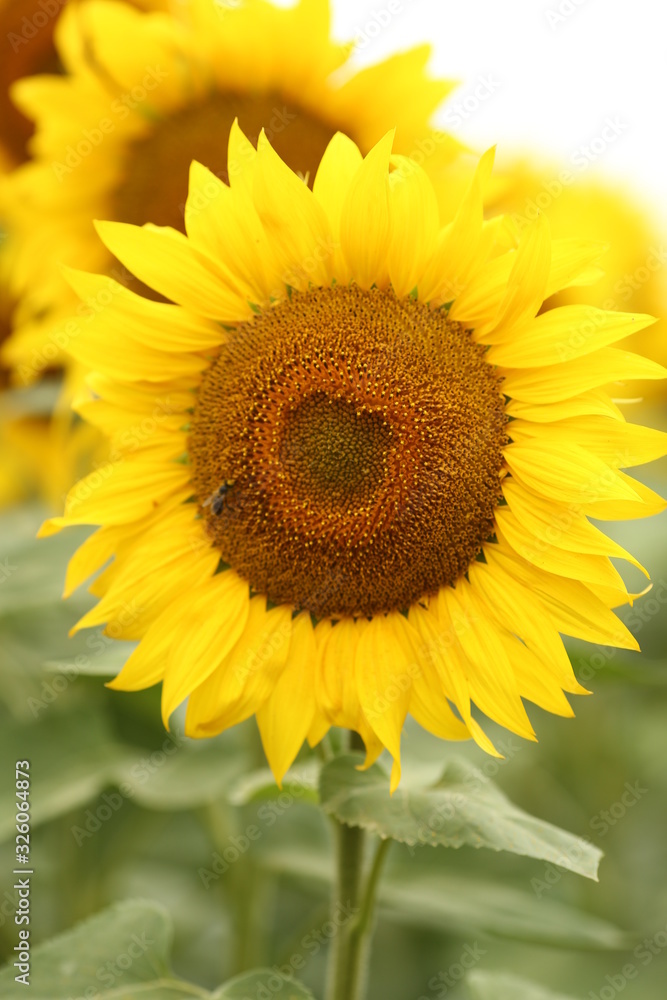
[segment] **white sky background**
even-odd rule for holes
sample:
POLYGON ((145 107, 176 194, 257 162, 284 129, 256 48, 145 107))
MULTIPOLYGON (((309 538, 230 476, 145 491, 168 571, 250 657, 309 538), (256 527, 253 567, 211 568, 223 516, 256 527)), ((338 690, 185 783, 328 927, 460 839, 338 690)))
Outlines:
POLYGON ((433 72, 462 81, 450 104, 449 125, 439 116, 443 125, 480 150, 498 141, 500 160, 506 152, 530 149, 566 166, 601 134, 608 117, 623 126, 613 142, 606 142, 603 153, 582 153, 594 169, 629 182, 656 206, 667 226, 667 5, 663 0, 334 0, 334 33, 342 39, 358 36, 362 45, 354 59, 361 65, 425 40, 434 44, 433 72), (474 90, 484 79, 492 81, 493 93, 477 102, 474 90), (457 103, 468 99, 469 115, 456 124, 453 120, 457 103))

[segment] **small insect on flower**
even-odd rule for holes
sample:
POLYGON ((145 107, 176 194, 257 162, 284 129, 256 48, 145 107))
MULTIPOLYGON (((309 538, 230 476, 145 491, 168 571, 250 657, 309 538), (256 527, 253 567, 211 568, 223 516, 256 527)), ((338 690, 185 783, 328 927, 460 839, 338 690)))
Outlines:
POLYGON ((226 496, 231 484, 224 482, 202 505, 204 508, 210 506, 212 513, 216 516, 220 516, 223 509, 226 496))

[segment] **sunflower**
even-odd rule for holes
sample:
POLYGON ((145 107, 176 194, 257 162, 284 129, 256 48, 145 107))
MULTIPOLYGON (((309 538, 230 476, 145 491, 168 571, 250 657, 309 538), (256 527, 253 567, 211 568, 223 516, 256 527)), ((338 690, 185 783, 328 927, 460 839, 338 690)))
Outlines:
MULTIPOLYGON (((49 370, 40 387, 25 389, 16 386, 15 373, 0 360, 0 510, 29 498, 42 500, 53 511, 62 509, 63 499, 74 478, 89 470, 94 459, 107 460, 106 441, 92 426, 72 420, 69 405, 62 405, 77 390, 73 379, 74 369, 66 381, 67 388, 62 392, 62 382, 54 370, 49 370)), ((11 338, 17 303, 14 285, 16 243, 13 232, 3 232, 0 225, 0 348, 11 338)), ((6 206, 0 205, 0 219, 4 218, 6 206)))
POLYGON ((6 42, 0 69, 0 166, 9 167, 26 159, 26 143, 32 131, 32 124, 10 101, 8 93, 10 85, 19 78, 35 73, 55 72, 58 68, 56 55, 53 44, 53 34, 56 16, 61 10, 59 0, 0 0, 0 30, 6 42))
POLYGON ((419 46, 354 74, 347 64, 352 47, 331 41, 329 0, 303 0, 286 10, 261 0, 227 3, 222 0, 190 0, 175 13, 138 11, 124 3, 95 0, 70 5, 57 24, 56 45, 66 75, 23 79, 12 90, 19 108, 37 125, 31 147, 34 159, 14 174, 7 197, 17 213, 12 222, 22 238, 18 281, 23 297, 17 332, 4 353, 23 383, 33 381, 54 356, 60 360, 74 298, 62 277, 61 264, 106 271, 125 283, 133 280, 94 235, 93 217, 143 224, 148 221, 182 230, 190 161, 197 159, 223 179, 241 166, 226 159, 226 138, 235 117, 253 139, 263 126, 285 162, 311 181, 328 141, 339 128, 349 133, 366 153, 388 128, 397 125, 397 150, 427 160, 431 171, 440 171, 459 154, 459 145, 444 133, 428 129, 429 118, 454 84, 426 76, 430 46, 419 46))
MULTIPOLYGON (((68 447, 65 452, 61 446, 65 444, 60 433, 62 422, 52 423, 45 412, 35 413, 18 392, 12 392, 11 371, 0 363, 0 510, 36 494, 47 500, 54 511, 61 508, 63 496, 71 484, 72 474, 81 473, 84 469, 68 461, 72 450, 68 447)), ((11 333, 14 302, 10 292, 12 241, 8 234, 2 233, 0 249, 0 346, 4 343, 11 333)), ((80 440, 78 430, 71 441, 80 440)), ((90 436, 90 427, 84 430, 85 436, 90 436)))
MULTIPOLYGON (((608 241, 609 249, 605 262, 605 274, 582 296, 578 289, 563 290, 553 300, 552 305, 570 304, 579 299, 606 309, 640 311, 663 317, 667 304, 667 283, 665 276, 667 253, 650 209, 636 194, 620 183, 615 183, 598 175, 523 160, 512 163, 506 170, 503 184, 494 200, 495 208, 507 212, 520 230, 542 211, 547 213, 554 237, 566 236, 574 231, 588 238, 608 241)), ((632 338, 627 347, 662 362, 667 359, 664 319, 632 338)), ((663 393, 665 388, 659 383, 653 383, 657 392, 663 393)), ((641 388, 650 390, 652 385, 641 388)))
MULTIPOLYGON (((27 145, 34 128, 33 123, 10 99, 9 92, 12 84, 22 78, 35 75, 61 73, 62 67, 54 43, 54 32, 57 21, 65 5, 64 0, 0 0, 0 34, 6 41, 0 66, 0 167, 12 167, 28 159, 27 145)), ((146 8, 164 5, 138 2, 137 6, 146 8)))
MULTIPOLYGON (((89 428, 71 427, 62 415, 52 420, 46 412, 29 413, 26 401, 7 393, 12 380, 11 364, 0 361, 0 509, 36 494, 54 509, 58 509, 73 477, 90 467, 90 458, 99 445, 89 428)), ((0 66, 0 187, 7 185, 8 172, 29 158, 28 145, 35 125, 10 99, 10 88, 18 79, 45 74, 61 74, 63 70, 54 42, 54 29, 65 5, 62 0, 0 0, 0 34, 6 41, 0 66)), ((23 216, 21 207, 7 202, 0 209, 0 350, 10 338, 15 325, 22 322, 21 309, 17 309, 25 282, 41 281, 41 273, 35 277, 30 245, 17 244, 16 230, 23 228, 19 221, 33 227, 36 221, 30 212, 23 216), (8 222, 11 232, 3 231, 8 222)), ((37 371, 53 373, 53 362, 56 352, 48 351, 37 371)), ((160 4, 138 2, 138 7, 152 7, 160 4)), ((65 395, 70 396, 74 387, 69 385, 65 395)), ((30 305, 28 317, 34 312, 30 305)), ((33 376, 22 381, 34 381, 33 376)))
POLYGON ((450 740, 472 738, 490 754, 497 753, 472 707, 526 739, 535 738, 523 699, 564 717, 574 714, 563 692, 581 693, 559 634, 636 650, 637 642, 610 608, 633 600, 610 557, 637 562, 587 520, 641 517, 664 509, 660 498, 620 470, 664 453, 666 434, 629 424, 599 386, 618 377, 663 378, 662 366, 608 345, 653 319, 572 304, 537 315, 546 296, 596 277, 600 245, 572 239, 552 241, 544 215, 525 229, 517 248, 504 221, 483 223, 483 194, 494 153, 485 154, 451 224, 441 227, 432 183, 410 159, 393 153, 390 132, 364 157, 352 139, 337 133, 328 145, 310 190, 261 136, 257 150, 234 124, 228 157, 241 165, 227 184, 194 162, 185 214, 187 237, 174 229, 107 222, 97 225, 106 246, 142 281, 172 302, 150 301, 109 278, 73 271, 68 276, 90 313, 70 343, 76 359, 90 368, 91 397, 79 411, 109 435, 116 460, 74 486, 63 515, 45 523, 44 535, 76 523, 102 525, 75 555, 68 570, 66 594, 110 560, 90 589, 101 599, 76 627, 105 625, 111 635, 141 641, 110 687, 135 691, 161 682, 164 724, 187 697, 186 733, 208 737, 255 714, 268 760, 279 781, 306 739, 315 745, 332 725, 359 732, 371 763, 385 747, 393 755, 392 788, 399 782, 401 729, 408 712, 428 731, 450 740))

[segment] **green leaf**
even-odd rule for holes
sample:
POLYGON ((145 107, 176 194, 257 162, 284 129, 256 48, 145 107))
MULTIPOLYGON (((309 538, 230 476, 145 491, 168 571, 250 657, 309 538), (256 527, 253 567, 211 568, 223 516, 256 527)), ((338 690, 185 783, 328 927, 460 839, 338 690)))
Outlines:
POLYGON ((67 676, 71 674, 76 675, 98 677, 114 677, 119 673, 131 653, 136 647, 136 643, 117 640, 110 640, 99 631, 93 632, 87 630, 81 635, 89 640, 94 635, 98 640, 93 651, 89 652, 91 645, 89 641, 86 652, 80 653, 76 647, 72 647, 72 639, 68 640, 72 652, 67 659, 48 659, 42 662, 43 670, 48 674, 63 673, 67 676))
POLYGON ((70 629, 95 602, 89 594, 79 592, 66 602, 61 598, 68 559, 89 532, 77 529, 40 540, 34 536, 47 513, 41 506, 18 508, 0 516, 0 613, 0 645, 3 651, 0 661, 0 695, 16 716, 31 720, 36 713, 28 706, 30 699, 36 700, 43 688, 48 696, 55 680, 42 672, 48 662, 52 671, 62 674, 66 685, 82 674, 115 675, 135 647, 134 643, 118 642, 104 635, 102 628, 84 631, 73 637, 69 636, 70 629))
POLYGON ((574 1000, 573 997, 555 993, 535 984, 506 973, 472 971, 466 981, 471 1000, 574 1000))
MULTIPOLYGON (((58 706, 49 705, 41 711, 36 722, 28 726, 8 718, 0 728, 0 755, 4 761, 30 760, 30 814, 33 827, 91 802, 105 789, 117 786, 123 797, 145 808, 168 811, 195 808, 223 799, 231 783, 238 778, 243 766, 242 755, 232 739, 192 740, 174 733, 166 733, 158 747, 142 750, 115 742, 104 716, 90 708, 64 711, 58 706)), ((0 841, 14 834, 15 798, 14 771, 6 767, 0 770, 0 841)))
POLYGON ((24 672, 29 671, 32 676, 33 685, 49 687, 53 684, 52 673, 63 674, 68 683, 79 676, 115 676, 135 647, 135 643, 119 641, 104 635, 102 627, 82 631, 73 637, 69 635, 71 628, 90 607, 91 601, 72 600, 66 603, 58 598, 58 602, 14 611, 0 618, 0 640, 5 648, 9 643, 11 650, 9 657, 15 670, 24 672))
POLYGON ((228 797, 231 805, 242 806, 250 803, 277 799, 285 794, 309 803, 319 803, 318 780, 321 766, 318 760, 313 759, 289 770, 285 776, 281 788, 277 784, 269 768, 258 770, 242 776, 236 781, 231 789, 228 797))
POLYGON ((27 759, 30 763, 30 813, 32 826, 66 813, 90 801, 114 780, 117 769, 128 757, 128 750, 114 742, 102 716, 91 709, 63 712, 52 706, 36 722, 29 726, 23 725, 12 719, 5 719, 0 731, 0 758, 7 763, 0 771, 0 841, 14 834, 16 806, 14 761, 27 759))
POLYGON ((0 995, 6 1000, 15 1000, 29 996, 31 1000, 68 1000, 93 994, 102 1000, 178 1000, 215 997, 201 988, 176 979, 171 972, 168 959, 172 936, 171 924, 167 912, 152 902, 135 900, 114 905, 81 924, 49 941, 31 948, 30 982, 28 987, 15 981, 16 969, 12 963, 0 970, 0 995))
POLYGON ((275 997, 279 1000, 314 1000, 313 994, 305 987, 292 979, 283 978, 271 969, 259 969, 241 975, 226 983, 215 995, 216 1000, 247 1000, 251 997, 265 996, 271 998, 275 997))
POLYGON ((236 779, 243 766, 242 758, 228 742, 217 740, 193 740, 175 733, 166 735, 160 748, 127 758, 125 764, 114 769, 114 779, 128 797, 138 805, 155 810, 180 810, 194 808, 218 801, 225 795, 232 781, 236 779))
POLYGON ((439 845, 456 848, 467 845, 477 848, 484 847, 548 861, 597 881, 597 871, 602 852, 586 841, 532 816, 512 804, 500 790, 480 771, 464 759, 453 759, 447 763, 439 780, 428 786, 409 787, 406 782, 391 797, 387 772, 377 764, 362 773, 356 766, 363 761, 362 755, 344 755, 329 762, 323 767, 320 778, 321 801, 325 811, 348 825, 358 826, 412 846, 419 844, 439 845))
MULTIPOLYGON (((521 890, 488 878, 467 877, 434 871, 414 873, 414 866, 409 866, 404 875, 391 870, 381 881, 377 895, 383 918, 399 924, 441 930, 450 933, 481 933, 496 937, 570 949, 595 950, 618 950, 633 946, 634 940, 606 921, 546 896, 539 898, 532 892, 521 890)), ((265 849, 256 855, 258 862, 277 876, 290 877, 309 890, 318 890, 323 897, 327 895, 333 876, 332 860, 321 851, 301 846, 265 849)))
POLYGON ((61 601, 67 563, 74 551, 90 533, 90 529, 74 529, 42 539, 34 537, 41 523, 48 514, 42 507, 33 506, 16 508, 0 516, 0 550, 3 556, 3 580, 0 589, 0 616, 27 608, 33 608, 61 601))
POLYGON ((632 946, 633 939, 609 923, 561 902, 535 895, 492 880, 434 874, 415 877, 405 876, 389 880, 380 888, 379 898, 385 916, 399 922, 421 927, 439 928, 449 933, 459 933, 462 926, 498 937, 570 949, 595 950, 619 950, 632 946))
POLYGON ((639 686, 663 688, 667 685, 667 665, 664 660, 650 658, 643 653, 614 649, 613 654, 605 661, 602 669, 591 670, 592 657, 597 650, 582 650, 577 647, 569 653, 576 675, 581 676, 583 683, 589 683, 594 672, 597 680, 628 682, 639 686))

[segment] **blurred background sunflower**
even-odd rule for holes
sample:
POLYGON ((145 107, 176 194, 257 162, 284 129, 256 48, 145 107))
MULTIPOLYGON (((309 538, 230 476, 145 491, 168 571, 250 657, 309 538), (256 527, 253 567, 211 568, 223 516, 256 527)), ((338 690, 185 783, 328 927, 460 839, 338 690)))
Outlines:
MULTIPOLYGON (((329 4, 323 0, 306 0, 284 10, 264 0, 229 5, 197 0, 170 11, 141 12, 122 2, 92 0, 68 7, 59 20, 54 41, 64 72, 19 80, 11 90, 15 101, 35 126, 31 160, 8 179, 6 195, 11 227, 24 266, 16 278, 22 301, 20 320, 3 354, 24 385, 36 378, 55 348, 59 354, 69 337, 67 323, 76 302, 60 271, 61 264, 105 270, 131 285, 132 279, 99 244, 91 221, 96 218, 166 225, 182 230, 190 161, 197 159, 224 180, 240 165, 226 163, 225 138, 235 117, 254 142, 264 127, 279 153, 309 181, 332 134, 340 128, 351 134, 365 151, 390 127, 397 127, 397 150, 408 153, 426 138, 433 113, 455 84, 432 77, 427 70, 429 47, 423 44, 355 74, 348 69, 350 47, 331 39, 329 4)), ((430 162, 433 172, 445 171, 462 147, 443 131, 430 162)))

